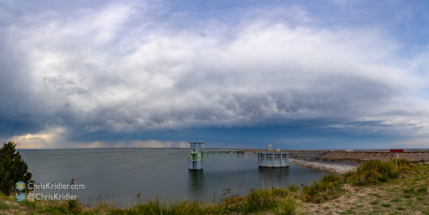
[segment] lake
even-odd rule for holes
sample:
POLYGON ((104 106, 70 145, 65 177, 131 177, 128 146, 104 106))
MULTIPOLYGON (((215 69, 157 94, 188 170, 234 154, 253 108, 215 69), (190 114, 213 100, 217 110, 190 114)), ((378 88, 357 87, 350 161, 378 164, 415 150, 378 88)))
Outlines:
MULTIPOLYGON (((136 196, 139 192, 143 201, 148 197, 160 196, 168 199, 172 198, 211 201, 215 195, 217 200, 222 197, 223 189, 230 188, 232 194, 245 194, 252 188, 256 188, 276 186, 286 186, 292 183, 299 184, 308 184, 330 173, 324 171, 292 165, 288 168, 258 168, 258 158, 210 159, 204 159, 204 170, 187 170, 187 156, 188 150, 176 149, 78 149, 44 150, 21 150, 20 152, 27 163, 36 183, 58 183, 69 184, 74 177, 74 184, 85 184, 85 190, 73 190, 72 194, 77 194, 80 200, 87 204, 94 204, 101 200, 107 200, 114 203, 119 207, 127 207, 140 201, 136 196)), ((68 193, 70 190, 48 190, 43 193, 68 193)))

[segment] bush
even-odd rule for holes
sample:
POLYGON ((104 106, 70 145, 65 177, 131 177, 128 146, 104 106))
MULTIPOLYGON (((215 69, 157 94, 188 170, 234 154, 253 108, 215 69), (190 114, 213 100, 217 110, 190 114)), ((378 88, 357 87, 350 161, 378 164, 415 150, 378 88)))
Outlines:
POLYGON ((381 176, 380 178, 379 176, 379 181, 382 182, 387 182, 389 178, 388 176, 381 176))
POLYGON ((28 166, 26 162, 22 158, 19 152, 15 150, 16 144, 10 141, 10 142, 4 144, 0 151, 0 191, 6 195, 10 195, 14 190, 14 186, 16 182, 21 181, 27 184, 31 181, 32 175, 28 170, 28 166))
POLYGON ((245 200, 247 204, 256 207, 257 209, 261 209, 267 207, 273 206, 275 203, 276 198, 272 195, 269 189, 262 189, 254 190, 256 189, 251 189, 249 194, 245 196, 245 200))
POLYGON ((395 168, 395 166, 390 162, 383 162, 376 160, 371 160, 366 162, 365 162, 359 166, 357 171, 360 172, 366 172, 364 171, 372 172, 380 174, 385 174, 386 176, 389 172, 390 173, 394 172, 395 168))
POLYGON ((293 183, 291 184, 286 188, 291 192, 298 192, 300 189, 301 188, 297 185, 293 183))
POLYGON ((77 214, 81 212, 82 212, 82 207, 78 199, 74 199, 76 200, 68 200, 67 203, 68 208, 71 213, 77 214))
POLYGON ((273 210, 277 210, 278 214, 288 214, 283 211, 288 211, 287 205, 291 204, 288 199, 293 199, 292 195, 300 195, 291 191, 292 190, 297 190, 298 186, 292 185, 287 188, 285 187, 273 187, 270 189, 265 188, 257 189, 250 189, 249 193, 245 196, 241 196, 235 195, 223 198, 219 204, 213 208, 209 210, 208 214, 229 214, 235 212, 242 214, 252 213, 260 211, 273 210))
POLYGON ((339 183, 340 177, 336 175, 325 175, 320 181, 316 181, 309 185, 310 186, 305 186, 303 189, 304 199, 310 202, 320 203, 321 202, 339 197, 341 193, 341 188, 339 183))
POLYGON ((280 187, 274 187, 276 188, 272 188, 271 191, 274 196, 281 197, 287 197, 290 192, 290 190, 286 188, 280 187))
POLYGON ((276 215, 295 215, 299 213, 299 208, 300 208, 297 202, 293 199, 289 197, 285 199, 287 200, 281 201, 279 201, 276 208, 273 209, 273 213, 276 215))
POLYGON ((165 215, 183 215, 202 214, 202 203, 199 201, 194 201, 174 200, 167 202, 163 199, 157 197, 155 198, 148 199, 147 203, 143 204, 139 204, 132 209, 127 214, 142 214, 165 215))
POLYGON ((326 182, 336 182, 340 180, 340 176, 332 174, 328 174, 330 175, 324 175, 321 180, 321 181, 326 182))
POLYGON ((356 171, 352 172, 348 172, 342 175, 344 178, 349 180, 355 185, 365 185, 369 183, 386 182, 390 179, 399 178, 399 172, 404 169, 409 169, 410 165, 409 161, 404 159, 398 160, 394 159, 390 159, 390 160, 386 162, 382 162, 377 160, 373 160, 367 161, 363 163, 358 167, 356 171))

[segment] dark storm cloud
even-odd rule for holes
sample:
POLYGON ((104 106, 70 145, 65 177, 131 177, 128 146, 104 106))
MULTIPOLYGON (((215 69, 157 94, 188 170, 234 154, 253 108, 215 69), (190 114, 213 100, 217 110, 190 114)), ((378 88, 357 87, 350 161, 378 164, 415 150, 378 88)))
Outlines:
MULTIPOLYGON (((318 121, 317 128, 322 129, 333 129, 371 133, 381 131, 385 133, 406 132, 425 134, 427 130, 427 101, 409 95, 427 82, 409 71, 409 60, 397 55, 399 44, 382 33, 361 28, 325 29, 306 24, 314 19, 301 7, 279 8, 273 11, 264 9, 247 10, 242 17, 242 22, 225 23, 215 19, 198 20, 190 14, 170 13, 160 5, 131 2, 124 3, 112 2, 96 9, 92 8, 78 8, 63 14, 58 11, 39 11, 19 17, 7 15, 16 19, 8 24, 3 16, 1 32, 4 37, 1 50, 0 97, 3 103, 0 110, 2 136, 23 136, 27 134, 44 134, 78 138, 106 132, 117 135, 132 134, 142 132, 216 126, 220 127, 289 125, 303 121, 318 121)), ((37 136, 26 136, 36 141, 37 136)), ((145 144, 136 141, 134 145, 145 144)), ((158 145, 163 144, 156 142, 149 142, 158 145)))

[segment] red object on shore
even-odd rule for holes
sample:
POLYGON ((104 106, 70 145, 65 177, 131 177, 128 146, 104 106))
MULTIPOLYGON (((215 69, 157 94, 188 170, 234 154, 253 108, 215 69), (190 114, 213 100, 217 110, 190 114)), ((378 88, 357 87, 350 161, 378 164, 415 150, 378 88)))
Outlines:
POLYGON ((404 152, 404 149, 390 149, 390 152, 404 152))

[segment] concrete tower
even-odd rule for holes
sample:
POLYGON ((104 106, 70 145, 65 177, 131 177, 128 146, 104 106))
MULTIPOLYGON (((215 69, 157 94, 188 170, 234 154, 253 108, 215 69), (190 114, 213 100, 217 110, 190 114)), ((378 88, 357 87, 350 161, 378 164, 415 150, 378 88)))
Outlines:
POLYGON ((201 144, 203 144, 205 143, 201 141, 197 142, 193 141, 194 142, 190 142, 190 150, 188 154, 188 168, 190 169, 194 169, 198 170, 203 168, 203 157, 201 151, 201 144))

